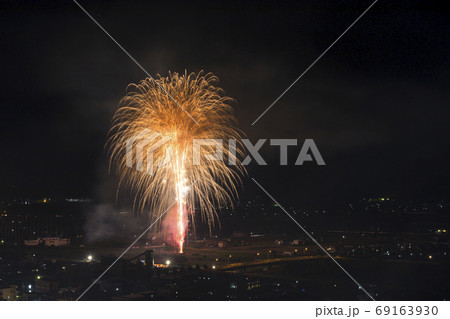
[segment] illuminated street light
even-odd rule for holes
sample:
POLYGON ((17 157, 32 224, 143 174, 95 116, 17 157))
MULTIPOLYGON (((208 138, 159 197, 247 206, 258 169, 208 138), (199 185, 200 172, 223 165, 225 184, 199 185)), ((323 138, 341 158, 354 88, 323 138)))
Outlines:
POLYGON ((171 262, 170 260, 166 260, 166 265, 169 266, 171 262))

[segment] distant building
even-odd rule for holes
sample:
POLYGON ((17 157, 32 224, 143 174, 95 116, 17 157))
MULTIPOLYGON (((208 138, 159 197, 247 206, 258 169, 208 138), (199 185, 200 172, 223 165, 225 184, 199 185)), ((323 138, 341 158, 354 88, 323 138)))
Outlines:
POLYGON ((146 250, 144 254, 145 258, 145 265, 151 268, 155 267, 154 266, 154 257, 153 250, 146 250))
POLYGON ((93 201, 91 199, 83 198, 68 198, 67 197, 66 202, 75 203, 85 203, 93 201))
POLYGON ((248 285, 247 288, 249 291, 257 288, 261 287, 261 284, 259 280, 250 280, 252 281, 248 281, 248 285))
POLYGON ((0 289, 0 300, 8 301, 12 301, 16 300, 17 292, 17 286, 13 285, 10 286, 2 289, 0 289))
POLYGON ((35 281, 35 292, 38 293, 49 293, 49 292, 57 290, 59 287, 59 281, 55 280, 45 279, 40 279, 35 281))
POLYGON ((223 248, 227 246, 227 242, 225 241, 219 241, 218 244, 218 248, 223 248))
POLYGON ((70 240, 69 238, 51 237, 42 237, 44 238, 40 238, 32 240, 26 240, 25 239, 24 244, 28 246, 36 246, 40 245, 51 246, 65 246, 70 245, 70 240))
POLYGON ((35 246, 39 245, 40 241, 40 238, 33 240, 24 240, 24 244, 28 246, 35 246))
POLYGON ((245 233, 241 232, 233 232, 232 236, 230 237, 235 238, 240 238, 245 236, 245 233))

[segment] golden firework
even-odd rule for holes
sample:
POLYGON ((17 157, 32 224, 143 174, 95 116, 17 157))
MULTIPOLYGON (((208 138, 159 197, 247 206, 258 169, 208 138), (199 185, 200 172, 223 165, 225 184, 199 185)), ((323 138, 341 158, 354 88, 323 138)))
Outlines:
POLYGON ((233 207, 233 197, 237 195, 236 184, 240 182, 240 174, 245 172, 239 159, 243 154, 243 149, 240 139, 240 135, 231 105, 232 99, 224 95, 223 90, 215 85, 219 79, 211 73, 205 74, 201 71, 198 75, 170 73, 168 77, 157 76, 155 80, 148 78, 138 83, 129 85, 129 93, 121 100, 119 108, 113 118, 113 124, 108 142, 111 162, 117 170, 120 180, 119 186, 128 186, 134 195, 134 207, 141 211, 148 211, 153 221, 157 219, 175 202, 178 215, 179 249, 182 251, 186 226, 187 214, 193 223, 194 217, 192 212, 199 211, 211 230, 217 218, 217 209, 227 206, 233 207), (201 161, 199 166, 194 157, 196 151, 194 145, 194 140, 212 140, 217 142, 201 146, 201 161), (219 146, 222 150, 223 160, 206 160, 205 156, 215 154, 219 146), (135 169, 143 164, 146 169, 141 170, 135 169), (237 142, 229 143, 230 139, 237 142))

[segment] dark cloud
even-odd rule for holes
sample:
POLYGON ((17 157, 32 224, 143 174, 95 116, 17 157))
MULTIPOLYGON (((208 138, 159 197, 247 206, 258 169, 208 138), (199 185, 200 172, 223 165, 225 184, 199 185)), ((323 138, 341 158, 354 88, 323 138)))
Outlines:
MULTIPOLYGON (((270 165, 266 167, 250 167, 249 172, 276 192, 278 196, 297 202, 312 200, 320 203, 373 195, 440 197, 449 193, 449 161, 448 60, 448 14, 434 2, 404 1, 392 3, 379 2, 254 126, 250 125, 340 34, 369 5, 371 1, 321 1, 299 2, 255 1, 166 2, 128 1, 80 2, 151 74, 206 70, 218 75, 227 94, 236 99, 236 113, 241 127, 250 138, 314 138, 328 166, 277 167, 277 149, 266 146, 263 152, 270 165)), ((111 117, 128 83, 140 81, 145 75, 72 1, 56 2, 11 1, 2 3, 1 28, 3 49, 1 54, 2 106, 1 145, 3 150, 0 187, 3 196, 38 196, 50 194, 94 196, 109 198, 115 180, 105 180, 107 165, 104 148, 111 117)), ((294 161, 299 147, 288 153, 294 161)), ((251 193, 249 184, 244 192, 251 193)))

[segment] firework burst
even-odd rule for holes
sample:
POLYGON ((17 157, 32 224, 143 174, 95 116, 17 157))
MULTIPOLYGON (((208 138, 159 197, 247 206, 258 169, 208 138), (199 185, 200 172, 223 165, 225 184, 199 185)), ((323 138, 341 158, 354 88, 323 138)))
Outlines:
POLYGON ((219 81, 213 74, 201 72, 197 75, 193 73, 181 75, 170 72, 168 77, 158 76, 155 80, 148 78, 137 84, 130 84, 128 94, 121 100, 119 108, 113 118, 113 124, 108 141, 111 163, 117 170, 120 180, 119 186, 128 187, 134 195, 134 207, 139 211, 149 212, 151 218, 156 221, 175 200, 176 204, 172 209, 176 212, 177 246, 182 253, 188 218, 194 226, 194 212, 198 211, 211 229, 217 221, 217 209, 221 207, 232 206, 233 197, 237 195, 236 186, 240 181, 240 175, 245 171, 239 160, 244 152, 240 140, 240 132, 236 127, 236 122, 231 105, 232 99, 225 96, 220 88, 214 85, 219 81), (202 159, 199 166, 194 162, 194 139, 213 139, 222 142, 223 160, 205 160, 203 155, 216 153, 217 145, 203 145, 201 149, 202 159), (133 156, 131 166, 126 147, 132 141, 138 143, 137 135, 141 140, 146 138, 149 142, 133 156), (146 163, 152 173, 139 171, 133 166, 146 163), (231 139, 236 140, 236 147, 230 147, 227 142, 231 139), (154 138, 155 134, 168 140, 161 145, 161 139, 154 138), (227 165, 230 161, 236 164, 232 166, 227 165), (151 157, 148 149, 152 150, 151 157))

